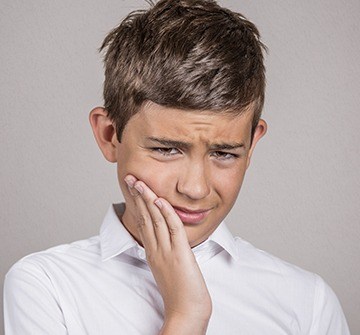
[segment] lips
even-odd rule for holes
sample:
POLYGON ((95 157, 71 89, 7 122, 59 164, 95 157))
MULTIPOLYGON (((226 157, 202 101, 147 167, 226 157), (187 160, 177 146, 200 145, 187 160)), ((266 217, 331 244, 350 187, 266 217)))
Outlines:
POLYGON ((209 213, 211 209, 205 209, 191 210, 186 208, 173 206, 173 208, 183 223, 196 224, 201 222, 206 218, 209 213))

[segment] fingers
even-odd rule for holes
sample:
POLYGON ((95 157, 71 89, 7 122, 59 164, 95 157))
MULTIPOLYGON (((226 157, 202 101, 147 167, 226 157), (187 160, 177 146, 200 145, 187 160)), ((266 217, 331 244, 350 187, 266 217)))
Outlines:
POLYGON ((171 243, 169 231, 165 219, 154 202, 158 199, 155 193, 142 181, 135 181, 132 188, 129 189, 133 195, 140 217, 141 218, 138 227, 140 233, 145 245, 151 248, 146 251, 150 254, 150 251, 155 251, 161 247, 165 252, 171 248, 170 242, 171 243))
POLYGON ((157 250, 160 248, 165 252, 174 248, 180 249, 183 248, 189 248, 188 240, 184 229, 183 224, 169 202, 164 199, 160 198, 143 182, 138 180, 132 176, 128 176, 124 179, 128 183, 130 193, 132 194, 139 213, 138 229, 145 248, 148 252, 157 250))
POLYGON ((184 247, 184 248, 189 249, 189 245, 186 233, 182 222, 178 216, 169 202, 162 198, 158 198, 155 203, 158 207, 167 224, 168 233, 170 237, 172 248, 176 248, 180 249, 184 247))
POLYGON ((124 181, 127 183, 130 194, 133 196, 134 202, 137 210, 136 221, 136 226, 138 231, 140 235, 141 240, 146 251, 149 252, 152 250, 156 250, 157 246, 157 240, 155 235, 151 217, 146 205, 141 195, 141 188, 135 188, 135 183, 137 182, 136 178, 131 176, 127 176, 124 181))

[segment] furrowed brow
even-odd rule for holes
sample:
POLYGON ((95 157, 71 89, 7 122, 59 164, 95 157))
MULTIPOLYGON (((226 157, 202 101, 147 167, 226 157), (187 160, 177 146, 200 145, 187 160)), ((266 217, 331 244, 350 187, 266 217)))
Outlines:
POLYGON ((243 143, 217 143, 219 144, 214 144, 210 145, 210 149, 213 150, 232 150, 240 148, 245 148, 245 144, 243 143))
POLYGON ((191 143, 164 138, 151 137, 147 137, 146 139, 157 143, 164 146, 170 147, 189 148, 191 147, 191 143))

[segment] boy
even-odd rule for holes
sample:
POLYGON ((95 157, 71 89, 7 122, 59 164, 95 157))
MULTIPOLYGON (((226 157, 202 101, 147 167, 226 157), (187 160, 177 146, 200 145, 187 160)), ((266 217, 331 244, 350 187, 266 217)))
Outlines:
POLYGON ((116 162, 120 187, 126 203, 111 206, 104 220, 99 236, 31 255, 16 263, 8 273, 5 285, 5 318, 7 334, 272 334, 349 334, 345 319, 335 295, 320 277, 300 269, 258 250, 239 238, 233 238, 223 221, 235 202, 256 144, 265 135, 267 126, 261 115, 264 100, 265 78, 262 44, 256 27, 242 16, 220 7, 214 1, 196 0, 162 0, 147 11, 132 13, 106 37, 101 49, 105 51, 104 108, 98 107, 90 112, 90 122, 98 145, 107 161, 116 162))

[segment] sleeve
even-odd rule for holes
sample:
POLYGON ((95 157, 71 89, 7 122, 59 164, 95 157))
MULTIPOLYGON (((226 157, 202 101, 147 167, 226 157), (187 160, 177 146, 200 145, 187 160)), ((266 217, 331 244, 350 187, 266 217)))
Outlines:
POLYGON ((42 269, 41 267, 24 260, 21 260, 10 269, 5 278, 4 289, 4 312, 5 334, 8 335, 36 335, 43 335, 47 334, 60 335, 64 335, 68 334, 61 309, 57 301, 55 293, 50 279, 42 269))
POLYGON ((332 289, 326 284, 322 278, 316 275, 315 292, 312 323, 309 335, 350 335, 349 329, 342 309, 338 299, 332 289))

